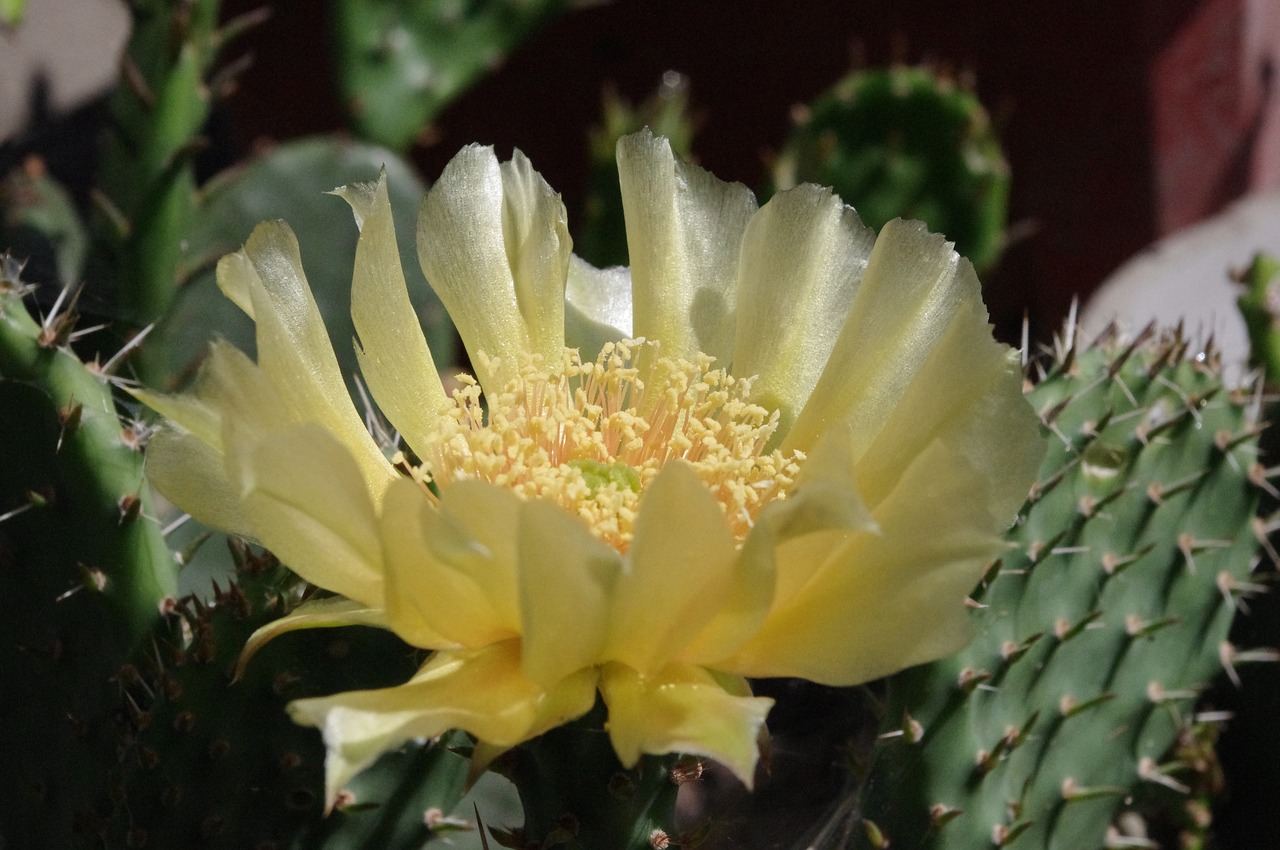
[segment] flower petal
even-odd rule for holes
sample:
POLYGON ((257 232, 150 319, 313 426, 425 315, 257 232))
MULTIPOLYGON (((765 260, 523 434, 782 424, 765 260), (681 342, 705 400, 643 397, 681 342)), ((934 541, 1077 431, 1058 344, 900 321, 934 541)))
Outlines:
POLYGON ((509 492, 481 482, 458 482, 446 487, 440 508, 434 508, 416 483, 400 478, 389 487, 380 522, 387 583, 384 604, 396 632, 406 641, 425 648, 479 647, 519 635, 521 626, 516 579, 516 552, 520 502, 509 492))
POLYGON ((251 635, 243 648, 235 669, 234 678, 239 679, 250 660, 262 646, 279 636, 288 632, 304 629, 364 625, 390 629, 385 610, 370 608, 359 602, 341 597, 325 597, 304 602, 288 614, 259 628, 251 635))
POLYGON ((743 233, 757 205, 751 191, 741 184, 721 182, 705 170, 676 159, 666 138, 656 137, 648 129, 618 140, 617 156, 631 265, 635 335, 661 341, 661 357, 691 360, 700 352, 714 356, 726 367, 734 351, 736 286, 743 233))
POLYGON ((610 606, 615 586, 623 568, 617 551, 593 537, 583 524, 554 504, 534 501, 521 504, 519 536, 519 576, 523 642, 522 669, 527 677, 547 687, 579 669, 597 665, 603 656, 608 634, 610 606))
POLYGON ((240 252, 222 257, 217 268, 218 287, 255 320, 259 365, 270 380, 293 421, 320 423, 344 444, 357 463, 369 495, 376 505, 381 499, 381 491, 394 472, 367 430, 350 399, 321 317, 303 272, 296 236, 283 221, 259 223, 240 252))
POLYGON ((386 689, 341 693, 328 697, 293 701, 288 707, 295 722, 321 728, 326 746, 326 807, 331 807, 343 785, 382 754, 411 738, 430 738, 457 727, 492 745, 512 746, 588 712, 594 703, 596 676, 591 670, 563 681, 553 691, 545 691, 520 673, 518 642, 512 641, 485 647, 473 652, 440 652, 433 656, 417 675, 406 684, 386 689))
POLYGON ((728 596, 737 560, 736 546, 719 504, 686 463, 671 460, 647 487, 634 528, 634 535, 624 571, 615 585, 607 658, 623 663, 644 675, 667 666, 715 615, 728 596))
POLYGON ((396 237, 384 170, 376 183, 353 184, 333 191, 351 205, 360 230, 355 259, 351 298, 351 314, 357 335, 356 352, 362 373, 377 404, 413 450, 425 457, 424 439, 448 400, 407 290, 396 237))
POLYGON ((203 524, 242 537, 253 537, 252 527, 241 509, 238 491, 228 479, 223 455, 198 437, 169 425, 164 427, 152 437, 147 446, 146 463, 147 476, 159 491, 171 502, 203 524))
POLYGON ((630 270, 624 266, 599 269, 572 254, 565 292, 565 345, 579 350, 584 362, 593 360, 606 343, 632 337, 631 280, 630 270))
POLYGON ((517 374, 523 354, 541 354, 550 364, 561 361, 564 338, 564 291, 571 247, 563 203, 518 150, 510 162, 500 166, 492 148, 471 145, 454 157, 424 200, 419 217, 417 247, 424 274, 455 322, 485 392, 495 393, 517 374))
POLYGON ((648 678, 621 664, 607 664, 601 674, 600 689, 608 708, 607 730, 620 761, 628 768, 635 765, 641 754, 691 753, 715 759, 730 769, 750 789, 760 748, 758 742, 773 699, 732 695, 707 670, 691 665, 675 664, 648 678))
POLYGON ((752 387, 752 400, 781 414, 777 440, 784 436, 816 385, 836 341, 875 240, 875 233, 861 223, 855 211, 826 189, 806 184, 776 195, 753 216, 743 237, 736 339, 733 360, 735 375, 758 376, 752 387))
POLYGON ((954 326, 960 332, 951 335, 953 363, 965 369, 974 354, 995 352, 1000 357, 1004 349, 992 340, 978 281, 969 262, 961 260, 942 236, 929 233, 921 223, 897 219, 886 224, 876 242, 839 337, 819 381, 782 444, 784 448, 806 450, 835 422, 847 421, 853 425, 855 440, 854 458, 861 458, 891 415, 921 367, 954 326))
POLYGON ((224 424, 224 441, 233 475, 240 487, 241 509, 251 524, 256 537, 293 570, 308 581, 373 608, 382 606, 382 558, 377 519, 360 469, 345 445, 317 423, 304 423, 258 441, 234 420, 224 424))
MULTIPOLYGON (((964 600, 991 559, 1005 548, 999 534, 1012 520, 1033 479, 1044 444, 1009 397, 990 391, 950 420, 894 479, 892 490, 878 500, 873 513, 880 532, 858 532, 832 551, 815 572, 809 564, 796 564, 797 572, 812 572, 812 577, 788 598, 781 599, 754 639, 724 668, 746 676, 792 675, 831 685, 850 685, 949 654, 968 641, 971 628, 964 600), (928 517, 926 533, 922 533, 921 517, 928 517)), ((803 547, 778 553, 780 558, 812 559, 816 553, 803 547)), ((998 375, 995 382, 1007 389, 1008 375, 998 375)))
POLYGON ((720 609, 694 641, 680 653, 680 660, 726 670, 721 661, 733 655, 755 635, 771 610, 790 597, 813 576, 829 552, 856 531, 875 530, 876 524, 854 488, 849 429, 837 427, 825 435, 804 463, 794 489, 785 500, 772 503, 762 511, 742 547, 720 609), (798 539, 810 543, 812 556, 799 559, 787 556, 798 539))

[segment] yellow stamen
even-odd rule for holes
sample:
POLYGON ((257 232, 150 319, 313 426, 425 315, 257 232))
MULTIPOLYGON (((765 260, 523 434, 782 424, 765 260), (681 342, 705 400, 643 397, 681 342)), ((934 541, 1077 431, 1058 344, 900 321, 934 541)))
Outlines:
POLYGON ((721 504, 731 528, 741 541, 764 505, 787 494, 803 460, 802 453, 763 452, 778 424, 778 414, 748 401, 751 382, 710 367, 713 358, 700 354, 696 362, 658 360, 647 383, 633 365, 633 351, 658 344, 640 339, 608 344, 594 362, 583 363, 575 350, 566 349, 562 361, 550 369, 535 355, 522 365, 520 376, 488 401, 486 418, 478 384, 467 376, 453 395, 453 404, 426 442, 434 448, 413 476, 442 490, 456 480, 479 479, 510 489, 523 499, 548 499, 579 515, 597 536, 625 553, 645 487, 670 459, 687 461, 721 504))

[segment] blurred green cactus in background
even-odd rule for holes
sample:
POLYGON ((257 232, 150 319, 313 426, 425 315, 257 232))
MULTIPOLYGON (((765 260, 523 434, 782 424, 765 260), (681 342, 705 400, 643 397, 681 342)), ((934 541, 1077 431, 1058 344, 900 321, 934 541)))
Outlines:
POLYGON ((956 243, 957 251, 971 260, 980 272, 994 265, 1004 247, 1010 173, 986 110, 966 85, 925 67, 896 67, 860 70, 850 74, 812 102, 796 110, 796 126, 773 165, 773 184, 779 191, 806 181, 832 187, 846 202, 854 206, 865 223, 877 229, 895 216, 921 220, 956 243))

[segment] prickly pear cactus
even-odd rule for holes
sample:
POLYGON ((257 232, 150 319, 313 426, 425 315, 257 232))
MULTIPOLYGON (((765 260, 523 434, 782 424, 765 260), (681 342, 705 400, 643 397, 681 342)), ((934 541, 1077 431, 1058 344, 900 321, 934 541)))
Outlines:
POLYGON ((358 628, 321 629, 284 636, 269 644, 236 676, 237 661, 252 631, 288 613, 308 588, 270 557, 235 544, 235 581, 206 601, 194 596, 168 603, 149 650, 116 672, 124 709, 117 731, 117 756, 110 773, 111 794, 89 820, 94 838, 108 846, 128 846, 145 832, 146 846, 206 848, 420 846, 452 824, 443 817, 460 799, 468 761, 452 750, 466 738, 449 737, 392 752, 352 783, 352 795, 327 817, 323 816, 324 746, 315 731, 293 724, 284 709, 289 700, 349 689, 394 685, 411 676, 421 659, 390 633, 358 628), (434 822, 423 813, 441 814, 434 822))
POLYGON ((1186 757, 1198 735, 1196 701, 1218 673, 1271 654, 1239 650, 1226 641, 1241 598, 1258 589, 1251 575, 1258 547, 1253 524, 1262 472, 1255 453, 1259 426, 1249 399, 1225 390, 1213 353, 1186 358, 1187 343, 1176 334, 1156 339, 1148 332, 1135 343, 1064 353, 1030 394, 1053 440, 1039 482, 1010 536, 1011 551, 991 567, 975 600, 976 641, 958 655, 891 678, 885 724, 863 795, 858 847, 981 848, 1169 847, 1143 835, 1141 804, 1153 791, 1183 799, 1205 783, 1196 768, 1211 769, 1211 760, 1186 757))
POLYGON ((955 242, 957 250, 981 271, 995 264, 1003 247, 1009 188, 1009 170, 985 110, 972 92, 953 79, 923 67, 894 67, 854 72, 806 107, 796 110, 797 125, 774 165, 775 188, 784 189, 806 181, 832 187, 846 202, 855 206, 865 224, 878 229, 894 217, 917 218, 955 242))
POLYGON ((5 769, 0 772, 0 843, 8 847, 70 847, 76 819, 107 791, 104 759, 112 748, 111 719, 118 704, 118 687, 110 678, 128 656, 142 646, 159 614, 158 602, 174 592, 177 567, 165 544, 143 475, 142 446, 146 429, 119 413, 108 378, 113 364, 85 364, 71 351, 70 342, 80 331, 75 324, 75 297, 67 290, 41 322, 32 318, 22 298, 31 290, 18 279, 18 264, 6 256, 0 259, 0 504, 0 594, 7 611, 0 619, 0 727, 4 737, 5 769))
POLYGON ((333 3, 340 84, 353 124, 360 135, 397 150, 406 149, 420 136, 440 110, 484 73, 493 70, 523 38, 569 6, 566 0, 344 0, 333 3))

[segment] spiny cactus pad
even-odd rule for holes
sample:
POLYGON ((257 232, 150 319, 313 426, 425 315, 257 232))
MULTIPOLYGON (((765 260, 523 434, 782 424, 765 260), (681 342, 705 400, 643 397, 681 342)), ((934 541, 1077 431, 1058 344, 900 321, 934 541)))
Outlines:
POLYGON ((1226 391, 1212 353, 1185 359, 1187 343, 1177 335, 1143 339, 1124 347, 1114 342, 1079 353, 1066 352, 1030 394, 1051 437, 1041 477, 1009 538, 1014 547, 989 570, 976 598, 977 639, 958 655, 891 678, 884 730, 864 793, 858 847, 1013 848, 1155 847, 1146 837, 1121 834, 1112 823, 1145 787, 1186 793, 1192 765, 1166 760, 1180 735, 1194 723, 1197 698, 1219 672, 1251 658, 1227 643, 1228 630, 1242 597, 1255 588, 1251 575, 1258 549, 1253 520, 1258 494, 1257 424, 1248 396, 1226 391))
POLYGON ((287 701, 345 690, 395 685, 412 675, 421 658, 389 632, 360 628, 317 629, 285 635, 263 647, 236 681, 232 672, 252 631, 288 612, 307 588, 268 555, 257 555, 240 543, 236 547, 237 581, 206 602, 193 597, 169 603, 150 650, 117 672, 123 708, 117 743, 118 760, 110 772, 114 792, 92 821, 97 836, 109 846, 120 846, 144 832, 148 847, 269 848, 302 847, 419 847, 433 837, 427 811, 448 812, 461 796, 468 760, 452 751, 465 737, 411 745, 387 755, 350 785, 350 794, 330 816, 323 817, 324 747, 316 730, 295 725, 284 711, 287 701))
POLYGON ((956 243, 957 249, 981 270, 994 264, 1003 247, 1009 188, 1009 171, 985 110, 973 93, 951 78, 920 66, 862 70, 846 77, 806 107, 798 110, 796 127, 775 163, 774 180, 779 190, 807 181, 833 187, 845 202, 855 206, 865 223, 877 230, 894 217, 921 219, 956 243))

